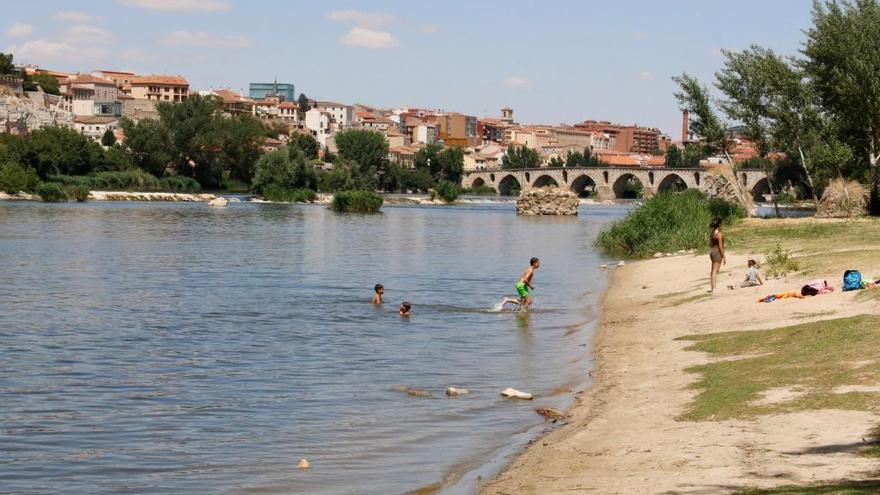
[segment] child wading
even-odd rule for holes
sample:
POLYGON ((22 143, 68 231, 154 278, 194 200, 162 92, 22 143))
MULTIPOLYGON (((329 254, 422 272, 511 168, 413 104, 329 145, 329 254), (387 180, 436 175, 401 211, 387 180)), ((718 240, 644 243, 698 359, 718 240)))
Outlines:
POLYGON ((534 256, 530 261, 529 267, 525 270, 515 286, 520 299, 506 298, 502 301, 502 305, 509 303, 519 305, 521 310, 528 310, 532 302, 530 291, 535 289, 531 282, 534 275, 534 271, 540 267, 540 260, 534 256))
POLYGON ((374 294, 372 299, 372 303, 376 305, 380 305, 384 303, 382 297, 384 293, 384 288, 382 284, 376 284, 374 288, 374 294))

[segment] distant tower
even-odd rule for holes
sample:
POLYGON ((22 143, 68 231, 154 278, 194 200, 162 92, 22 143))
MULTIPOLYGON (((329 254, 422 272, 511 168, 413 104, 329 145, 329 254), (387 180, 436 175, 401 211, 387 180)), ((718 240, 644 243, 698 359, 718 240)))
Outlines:
POLYGON ((687 110, 682 110, 682 143, 687 143, 689 140, 689 115, 687 110))
POLYGON ((513 123, 513 109, 509 107, 505 107, 501 109, 501 120, 506 123, 511 124, 513 123))

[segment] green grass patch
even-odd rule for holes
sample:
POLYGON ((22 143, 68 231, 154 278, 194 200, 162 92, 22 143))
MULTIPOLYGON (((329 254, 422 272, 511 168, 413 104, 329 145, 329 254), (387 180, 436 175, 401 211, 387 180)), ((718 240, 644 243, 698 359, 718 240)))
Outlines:
POLYGON ((875 494, 880 493, 880 480, 869 480, 867 481, 843 481, 830 484, 825 484, 809 486, 790 486, 767 489, 748 489, 743 491, 737 492, 737 495, 852 495, 875 494))
POLYGON ((265 200, 276 202, 305 203, 314 202, 317 197, 316 192, 310 189, 294 188, 286 188, 273 183, 263 187, 263 193, 262 195, 265 200))
POLYGON ((745 211, 739 207, 719 199, 708 200, 699 191, 689 190, 682 193, 662 193, 648 200, 639 208, 631 212, 623 219, 615 222, 601 232, 596 241, 595 245, 607 254, 618 257, 644 258, 659 252, 672 252, 683 250, 703 248, 707 245, 710 233, 709 222, 715 217, 720 217, 726 226, 745 216, 745 211))
POLYGON ((693 386, 699 393, 680 419, 697 421, 704 420, 744 419, 766 414, 814 409, 872 410, 880 406, 880 393, 853 392, 842 394, 833 393, 834 388, 845 385, 875 385, 880 377, 880 363, 856 366, 851 363, 873 361, 880 347, 880 317, 863 315, 808 323, 764 331, 741 331, 683 337, 679 339, 696 342, 687 350, 705 352, 725 360, 692 367, 685 370, 701 377, 693 386), (788 387, 807 391, 787 401, 760 405, 754 403, 765 391, 788 387))
POLYGON ((378 212, 382 205, 384 200, 380 195, 370 191, 340 191, 335 194, 332 201, 329 206, 331 210, 342 213, 346 212, 363 213, 374 213, 378 212))

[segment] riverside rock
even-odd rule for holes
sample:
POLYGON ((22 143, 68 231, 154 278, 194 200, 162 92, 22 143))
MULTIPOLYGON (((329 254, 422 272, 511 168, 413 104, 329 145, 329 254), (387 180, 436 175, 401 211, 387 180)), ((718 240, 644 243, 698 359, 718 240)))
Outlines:
POLYGON ((831 181, 825 189, 821 197, 817 206, 816 217, 846 217, 866 215, 869 201, 868 191, 862 185, 855 181, 851 181, 845 184, 840 179, 831 181))
POLYGON ((507 388, 501 392, 501 395, 507 398, 513 398, 525 400, 532 400, 533 398, 532 394, 527 393, 511 388, 507 388))
POLYGON ((560 188, 540 188, 536 189, 532 189, 521 192, 517 200, 517 214, 533 216, 540 215, 577 215, 579 202, 577 195, 570 191, 560 188))
POLYGON ((227 199, 222 197, 218 197, 218 198, 213 199, 208 202, 208 205, 214 207, 225 207, 229 204, 227 199))
POLYGON ((308 469, 310 468, 310 464, 308 460, 305 458, 301 458, 298 464, 298 468, 301 469, 308 469))
POLYGON ((462 388, 448 387, 445 392, 447 396, 454 396, 465 395, 469 394, 469 390, 467 389, 462 388))

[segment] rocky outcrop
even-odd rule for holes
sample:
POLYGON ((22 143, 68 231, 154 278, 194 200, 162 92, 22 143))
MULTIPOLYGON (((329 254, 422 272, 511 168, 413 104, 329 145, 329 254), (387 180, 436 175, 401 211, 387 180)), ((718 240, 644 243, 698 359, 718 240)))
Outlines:
POLYGON ((741 206, 745 209, 749 216, 755 216, 757 209, 749 193, 735 180, 735 176, 733 171, 729 165, 718 165, 711 169, 704 179, 703 189, 708 198, 719 198, 741 206))
POLYGON ((57 126, 72 127, 74 118, 72 113, 60 110, 58 97, 41 92, 27 92, 23 97, 7 93, 0 95, 0 117, 3 127, 2 131, 11 134, 25 134, 44 127, 57 126))
POLYGON ((869 202, 869 191, 858 182, 852 181, 845 184, 840 180, 833 180, 825 189, 817 205, 816 217, 849 217, 866 215, 869 202))
POLYGON ((517 214, 522 215, 577 215, 579 202, 578 197, 572 192, 565 189, 557 188, 540 188, 527 190, 522 192, 517 200, 517 214))

